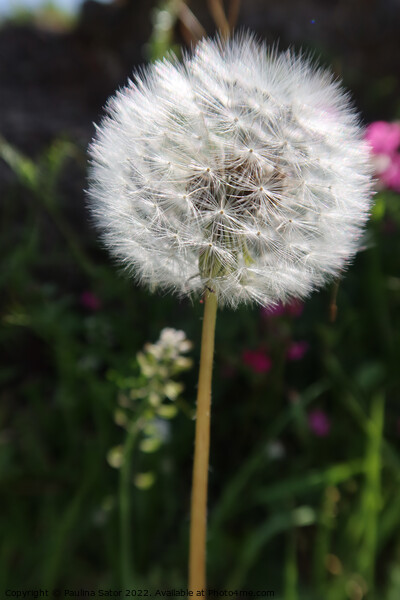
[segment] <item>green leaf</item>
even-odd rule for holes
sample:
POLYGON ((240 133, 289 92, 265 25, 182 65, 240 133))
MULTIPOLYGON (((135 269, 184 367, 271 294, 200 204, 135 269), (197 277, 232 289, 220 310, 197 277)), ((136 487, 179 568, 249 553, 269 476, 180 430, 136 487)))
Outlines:
POLYGON ((8 143, 5 139, 0 136, 0 156, 14 172, 22 183, 36 192, 38 181, 38 172, 37 168, 33 162, 8 143))
POLYGON ((239 554, 237 566, 227 586, 227 589, 236 589, 245 583, 245 578, 253 564, 258 560, 265 545, 277 534, 295 527, 300 527, 312 525, 316 522, 316 514, 313 508, 306 506, 301 506, 289 512, 276 513, 262 524, 254 531, 244 539, 241 545, 242 550, 239 554))
POLYGON ((384 198, 382 195, 377 195, 375 199, 375 202, 371 212, 371 219, 374 221, 378 222, 382 220, 384 216, 386 208, 386 206, 384 198))
POLYGON ((376 362, 369 362, 362 365, 355 375, 355 379, 360 388, 366 391, 369 391, 374 388, 383 383, 385 379, 386 371, 385 367, 382 363, 376 362))
POLYGON ((356 460, 352 462, 337 464, 322 470, 313 471, 305 475, 288 478, 281 483, 276 484, 260 490, 256 495, 256 501, 261 504, 279 501, 290 498, 294 495, 304 495, 316 489, 330 485, 336 485, 343 482, 364 471, 364 460, 356 460))

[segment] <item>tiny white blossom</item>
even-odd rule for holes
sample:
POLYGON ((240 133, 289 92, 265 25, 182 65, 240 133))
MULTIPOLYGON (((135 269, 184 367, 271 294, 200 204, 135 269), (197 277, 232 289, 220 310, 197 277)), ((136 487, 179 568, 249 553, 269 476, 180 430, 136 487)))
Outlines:
POLYGON ((160 363, 164 360, 174 361, 180 358, 182 353, 183 354, 190 351, 193 345, 191 341, 187 339, 184 331, 171 328, 164 328, 160 334, 159 340, 154 344, 147 343, 144 347, 144 350, 155 358, 160 363))
POLYGON ((192 56, 185 56, 181 65, 174 56, 148 67, 109 101, 108 111, 91 146, 90 196, 92 213, 108 247, 132 272, 136 279, 154 288, 167 288, 184 295, 210 288, 218 294, 219 303, 236 307, 240 302, 253 301, 267 305, 305 295, 339 273, 355 254, 362 229, 367 219, 371 202, 371 173, 368 148, 363 140, 358 118, 345 93, 329 72, 317 68, 308 60, 288 52, 280 54, 246 34, 225 42, 204 40, 196 48, 192 56))

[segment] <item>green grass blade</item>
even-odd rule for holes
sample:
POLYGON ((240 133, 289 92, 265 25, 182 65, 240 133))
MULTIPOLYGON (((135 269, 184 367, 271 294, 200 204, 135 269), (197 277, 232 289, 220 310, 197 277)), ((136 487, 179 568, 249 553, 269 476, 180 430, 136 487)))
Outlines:
POLYGON ((308 506, 301 506, 289 512, 276 513, 243 540, 242 547, 242 552, 239 554, 236 568, 227 584, 226 589, 231 590, 237 589, 251 582, 246 582, 246 577, 252 567, 259 558, 263 549, 270 540, 277 534, 288 530, 293 527, 299 527, 308 526, 314 524, 316 520, 316 516, 314 510, 308 506))
POLYGON ((266 488, 261 488, 255 496, 257 503, 264 504, 283 500, 297 495, 301 496, 321 487, 325 487, 339 484, 348 480, 354 476, 363 472, 365 467, 363 460, 355 460, 350 462, 337 464, 321 470, 315 470, 305 475, 288 478, 284 481, 266 488))

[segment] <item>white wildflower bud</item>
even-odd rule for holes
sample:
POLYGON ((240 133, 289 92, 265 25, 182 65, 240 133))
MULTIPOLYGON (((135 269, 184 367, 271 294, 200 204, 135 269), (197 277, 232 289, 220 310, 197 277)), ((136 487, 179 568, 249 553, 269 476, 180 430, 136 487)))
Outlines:
POLYGON ((187 339, 184 331, 173 329, 175 328, 164 328, 161 332, 160 337, 158 343, 163 349, 167 350, 172 349, 176 350, 178 354, 188 352, 192 347, 192 343, 187 339))
POLYGON ((182 392, 184 388, 183 384, 170 380, 165 383, 165 384, 163 388, 163 391, 166 397, 167 397, 171 400, 176 400, 176 399, 182 392))
POLYGON ((150 378, 156 375, 159 368, 157 364, 152 362, 149 358, 149 356, 139 351, 136 356, 139 365, 142 373, 145 377, 150 378))
POLYGON ((118 469, 122 466, 124 458, 123 453, 123 449, 121 445, 119 445, 110 449, 108 453, 107 454, 107 460, 110 466, 114 468, 118 469))
POLYGON ((370 210, 371 180, 368 149, 362 139, 358 118, 346 94, 328 72, 315 68, 311 62, 290 52, 278 54, 246 34, 225 42, 205 40, 181 64, 173 57, 150 66, 111 99, 104 119, 91 146, 90 194, 92 213, 108 247, 132 272, 136 279, 154 288, 168 288, 184 295, 210 288, 218 294, 219 303, 235 307, 242 301, 255 301, 266 305, 306 295, 340 272, 356 252, 361 231, 370 210))
POLYGON ((186 357, 180 356, 175 360, 174 365, 175 368, 181 370, 185 370, 190 369, 193 364, 193 363, 192 359, 186 357))
POLYGON ((114 412, 114 421, 118 426, 125 427, 127 426, 129 422, 126 413, 122 410, 117 408, 114 412))

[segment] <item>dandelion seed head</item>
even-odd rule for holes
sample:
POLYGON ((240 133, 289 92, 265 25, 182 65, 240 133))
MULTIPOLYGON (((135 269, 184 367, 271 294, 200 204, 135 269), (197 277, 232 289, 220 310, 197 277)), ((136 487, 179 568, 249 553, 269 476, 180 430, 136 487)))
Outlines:
POLYGON ((89 195, 92 214, 106 244, 139 281, 151 287, 172 290, 183 296, 203 292, 208 285, 218 294, 219 303, 235 307, 242 302, 256 302, 266 306, 306 296, 342 271, 353 257, 371 206, 371 169, 367 144, 363 139, 359 121, 347 95, 330 73, 317 68, 307 59, 288 52, 280 54, 245 34, 227 41, 204 40, 180 63, 172 56, 148 67, 109 101, 105 117, 90 148, 91 161, 89 195))

